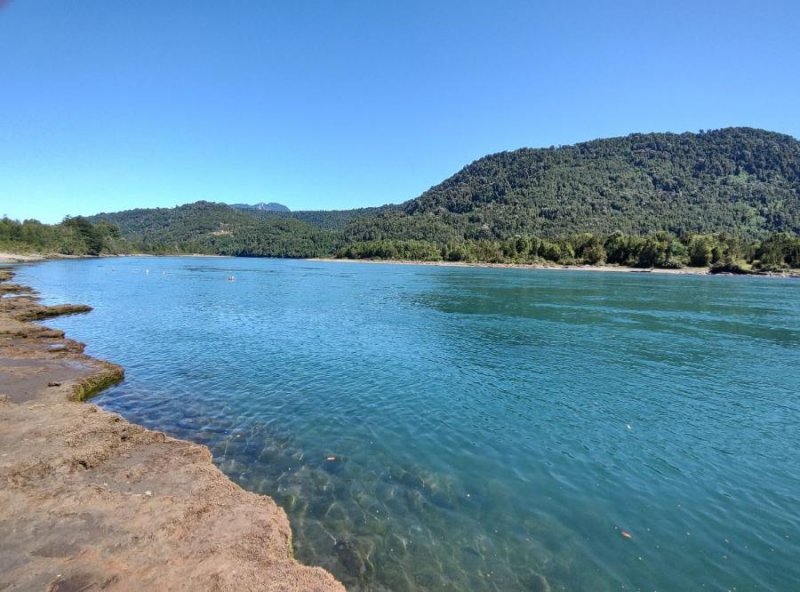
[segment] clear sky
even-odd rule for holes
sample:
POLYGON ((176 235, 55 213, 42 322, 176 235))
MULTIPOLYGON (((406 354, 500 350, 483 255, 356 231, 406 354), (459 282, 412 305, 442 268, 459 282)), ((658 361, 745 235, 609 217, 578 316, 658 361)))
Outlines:
POLYGON ((760 127, 800 137, 800 0, 626 0, 494 1, 200 0, 0 0, 0 215, 56 222, 65 216, 144 207, 168 207, 201 199, 226 202, 278 201, 294 209, 338 209, 406 201, 485 154, 527 146, 542 147, 644 131, 693 131, 737 125, 760 127))

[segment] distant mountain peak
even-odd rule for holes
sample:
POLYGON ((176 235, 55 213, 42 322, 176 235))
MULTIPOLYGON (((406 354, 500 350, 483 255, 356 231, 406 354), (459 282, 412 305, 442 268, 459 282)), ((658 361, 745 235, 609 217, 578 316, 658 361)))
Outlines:
POLYGON ((290 212, 290 209, 286 206, 282 204, 274 202, 265 203, 263 202, 251 205, 247 204, 231 204, 231 207, 242 210, 274 211, 275 212, 290 212))

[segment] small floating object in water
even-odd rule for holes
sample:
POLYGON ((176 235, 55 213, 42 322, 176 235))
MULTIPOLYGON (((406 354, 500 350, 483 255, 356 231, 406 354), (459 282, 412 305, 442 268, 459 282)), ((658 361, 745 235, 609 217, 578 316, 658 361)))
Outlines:
POLYGON ((631 533, 625 530, 621 530, 621 536, 624 538, 629 540, 633 538, 631 533))
POLYGON ((328 456, 327 455, 326 459, 328 462, 332 462, 337 460, 337 457, 332 455, 328 456))
POLYGON ((629 430, 632 430, 632 426, 630 424, 626 424, 626 428, 629 430))
POLYGON ((234 275, 230 275, 228 278, 228 281, 235 281, 235 279, 236 279, 234 275))

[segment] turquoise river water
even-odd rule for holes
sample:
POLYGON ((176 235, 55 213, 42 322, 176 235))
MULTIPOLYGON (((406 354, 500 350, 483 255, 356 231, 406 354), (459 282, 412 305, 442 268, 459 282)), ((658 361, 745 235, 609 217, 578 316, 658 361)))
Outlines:
POLYGON ((20 267, 18 281, 37 287, 47 303, 78 302, 94 306, 91 314, 56 319, 50 323, 89 345, 86 352, 124 365, 127 379, 94 401, 143 425, 210 446, 219 467, 242 487, 272 496, 290 515, 298 559, 327 568, 352 590, 429 591, 800 590, 800 282, 780 279, 469 268, 224 258, 121 258, 48 262, 20 267))

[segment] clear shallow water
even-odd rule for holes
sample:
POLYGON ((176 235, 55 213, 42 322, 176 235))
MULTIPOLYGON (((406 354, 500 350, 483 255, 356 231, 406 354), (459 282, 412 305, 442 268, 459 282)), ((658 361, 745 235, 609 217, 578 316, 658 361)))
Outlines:
POLYGON ((209 445, 219 466, 243 487, 273 496, 291 516, 297 558, 329 569, 352 590, 627 590, 798 590, 800 569, 800 282, 774 279, 689 277, 236 259, 129 258, 49 262, 20 268, 19 281, 38 287, 47 302, 84 302, 96 307, 90 315, 59 318, 51 323, 88 344, 88 353, 125 365, 127 380, 94 401, 141 424, 209 445))

